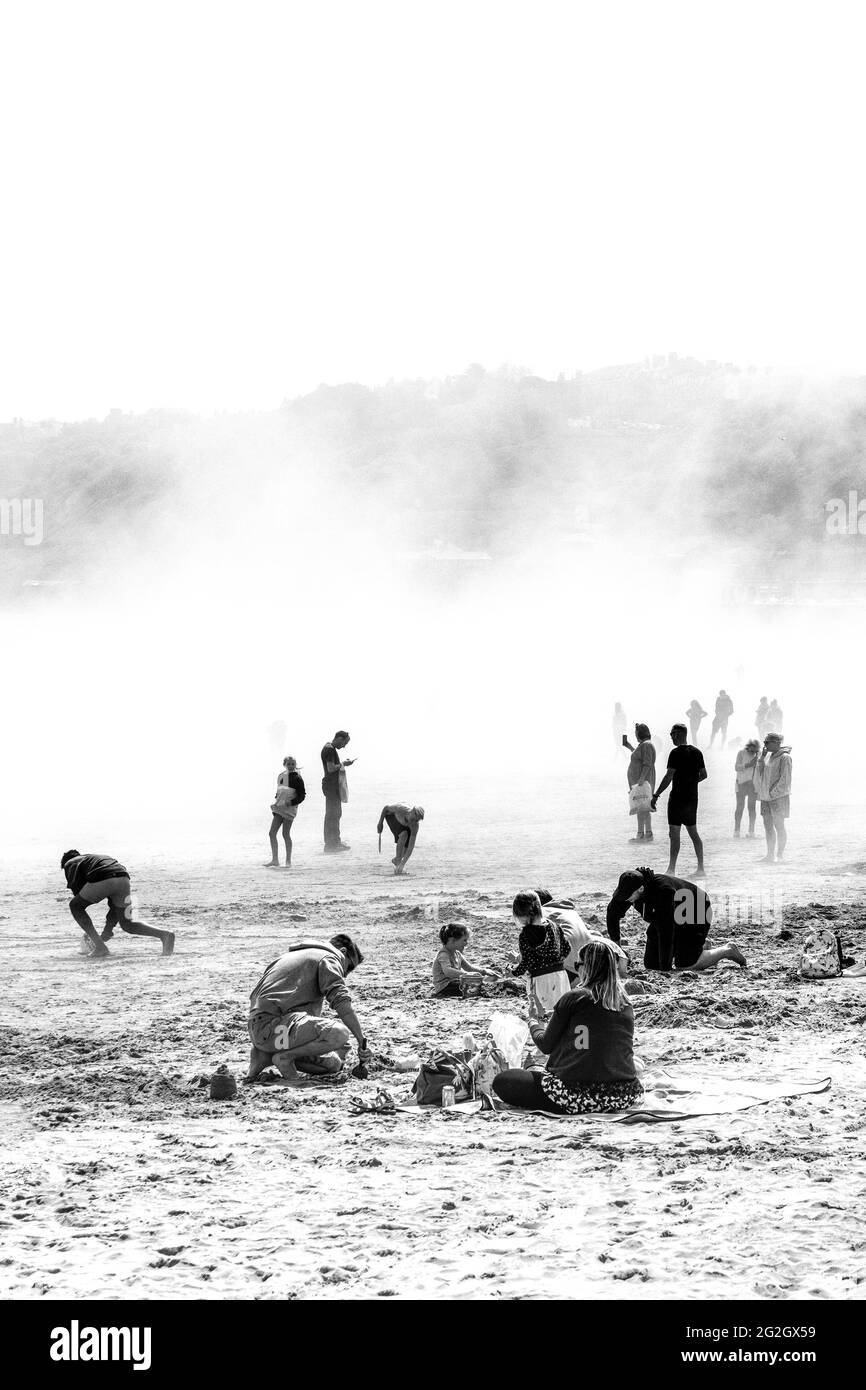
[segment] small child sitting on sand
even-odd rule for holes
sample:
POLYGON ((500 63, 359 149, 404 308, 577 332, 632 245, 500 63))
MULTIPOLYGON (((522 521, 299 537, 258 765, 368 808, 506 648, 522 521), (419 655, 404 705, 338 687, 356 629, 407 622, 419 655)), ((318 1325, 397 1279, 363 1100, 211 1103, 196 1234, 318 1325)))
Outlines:
POLYGON ((460 997, 473 985, 481 986, 485 978, 495 981, 498 977, 496 972, 473 963, 463 954, 471 939, 470 928, 452 922, 442 927, 439 934, 442 945, 433 962, 432 979, 434 996, 439 998, 460 997))

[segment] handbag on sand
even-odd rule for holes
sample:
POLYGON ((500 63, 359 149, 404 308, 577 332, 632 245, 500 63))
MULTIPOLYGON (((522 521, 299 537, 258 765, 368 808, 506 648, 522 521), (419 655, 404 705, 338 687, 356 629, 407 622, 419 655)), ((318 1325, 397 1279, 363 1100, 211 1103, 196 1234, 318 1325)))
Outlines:
POLYGON ((433 1054, 422 1066, 412 1088, 418 1105, 441 1105, 444 1086, 453 1086, 456 1102, 473 1098, 474 1082, 472 1068, 464 1061, 450 1053, 440 1052, 433 1054))

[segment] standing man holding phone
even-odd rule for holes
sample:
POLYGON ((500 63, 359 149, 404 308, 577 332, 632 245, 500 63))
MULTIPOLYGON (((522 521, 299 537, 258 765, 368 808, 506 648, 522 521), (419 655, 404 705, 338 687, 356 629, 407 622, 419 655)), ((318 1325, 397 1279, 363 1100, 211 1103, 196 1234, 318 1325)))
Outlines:
POLYGON ((325 744, 321 751, 323 769, 322 790, 325 797, 324 836, 324 853, 333 853, 350 850, 350 846, 342 841, 340 835, 340 824, 342 813, 342 805, 348 798, 347 782, 345 769, 352 765, 355 759, 340 759, 339 753, 350 741, 349 732, 338 730, 331 741, 325 744))

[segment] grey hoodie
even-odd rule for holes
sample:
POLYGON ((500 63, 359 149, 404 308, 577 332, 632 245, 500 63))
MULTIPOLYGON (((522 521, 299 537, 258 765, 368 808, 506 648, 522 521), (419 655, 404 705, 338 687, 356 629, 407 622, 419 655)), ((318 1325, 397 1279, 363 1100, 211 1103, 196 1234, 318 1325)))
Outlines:
POLYGON ((306 941, 291 946, 286 953, 269 964, 250 996, 250 1016, 261 1013, 277 1016, 299 1012, 317 1016, 321 1015, 324 999, 341 1018, 351 1007, 351 997, 346 985, 344 962, 339 948, 326 941, 306 941))
POLYGON ((784 746, 774 753, 761 755, 756 763, 753 782, 760 801, 773 801, 789 795, 791 790, 792 768, 791 750, 789 746, 784 746))

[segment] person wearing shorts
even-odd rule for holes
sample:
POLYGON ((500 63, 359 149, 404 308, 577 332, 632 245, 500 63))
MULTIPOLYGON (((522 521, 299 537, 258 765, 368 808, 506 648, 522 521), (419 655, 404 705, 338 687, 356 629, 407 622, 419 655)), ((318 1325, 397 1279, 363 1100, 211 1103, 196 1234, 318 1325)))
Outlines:
POLYGON ((703 756, 700 750, 688 744, 686 725, 677 722, 671 727, 670 736, 674 745, 669 756, 665 775, 650 803, 651 810, 655 812, 658 797, 672 784, 668 805, 668 816, 670 847, 668 874, 674 874, 680 849, 681 827, 685 827, 695 849, 697 860, 696 877, 704 877, 703 845, 697 830, 698 784, 708 777, 703 756))
POLYGON ((339 934, 326 941, 307 941, 291 946, 287 952, 269 964, 251 994, 248 1027, 251 1044, 250 1064, 245 1082, 252 1082, 272 1063, 289 1084, 300 1084, 303 1074, 310 1076, 333 1076, 341 1074, 353 1035, 357 1042, 360 1063, 368 1057, 363 1031, 353 1008, 345 978, 364 960, 361 952, 350 936, 339 934), (327 1001, 336 1018, 322 1017, 323 1002, 327 1001))
POLYGON ((787 842, 786 820, 790 814, 790 795, 792 779, 792 763, 790 747, 783 745, 782 733, 770 732, 765 737, 763 749, 755 767, 754 784, 756 794, 760 799, 760 805, 766 841, 766 856, 759 862, 769 864, 782 861, 787 842))
POLYGON ((176 936, 173 932, 163 931, 133 920, 131 914, 130 878, 127 868, 111 857, 94 854, 82 854, 77 850, 68 850, 62 855, 61 864, 69 888, 73 895, 69 905, 72 914, 90 944, 92 958, 101 958, 110 954, 106 942, 111 939, 115 926, 132 935, 155 937, 162 941, 163 955, 172 955, 176 936), (108 901, 108 909, 104 928, 100 938, 87 912, 87 907, 101 901, 108 901))
POLYGON ((396 852, 391 862, 395 865, 395 875, 400 876, 404 872, 405 866, 414 850, 420 823, 424 818, 424 808, 419 806, 408 807, 400 803, 383 806, 377 826, 377 832, 380 838, 386 823, 394 836, 396 852))
POLYGON ((707 948, 706 944, 713 918, 712 902, 704 890, 694 883, 669 874, 657 874, 648 868, 642 867, 622 874, 607 908, 606 921, 608 934, 615 943, 620 943, 620 924, 630 908, 634 908, 646 922, 645 969, 666 972, 674 970, 703 970, 713 967, 722 959, 731 959, 743 968, 746 964, 745 957, 733 941, 722 947, 707 948))

